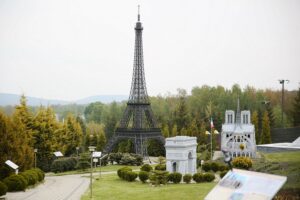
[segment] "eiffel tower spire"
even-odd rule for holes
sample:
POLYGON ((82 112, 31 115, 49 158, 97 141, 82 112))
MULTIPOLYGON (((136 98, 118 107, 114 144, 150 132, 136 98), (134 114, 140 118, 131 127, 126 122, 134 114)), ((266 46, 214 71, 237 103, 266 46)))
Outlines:
POLYGON ((145 149, 145 141, 149 139, 155 139, 164 145, 164 139, 159 128, 158 129, 157 123, 152 111, 150 104, 149 98, 147 93, 145 77, 144 68, 143 52, 142 33, 143 29, 142 24, 140 20, 140 12, 138 6, 138 18, 135 27, 135 37, 134 56, 133 71, 130 94, 124 113, 119 125, 115 131, 115 135, 111 138, 106 147, 104 152, 110 152, 113 148, 120 140, 124 139, 128 139, 132 140, 135 146, 135 152, 145 156, 145 152, 147 152, 147 149, 145 149))
POLYGON ((143 29, 142 24, 140 21, 140 15, 139 6, 138 9, 138 21, 136 22, 135 31, 135 40, 134 59, 133 72, 131 88, 129 99, 128 103, 149 103, 148 95, 147 93, 145 77, 144 72, 143 48, 142 37, 142 33, 143 29))

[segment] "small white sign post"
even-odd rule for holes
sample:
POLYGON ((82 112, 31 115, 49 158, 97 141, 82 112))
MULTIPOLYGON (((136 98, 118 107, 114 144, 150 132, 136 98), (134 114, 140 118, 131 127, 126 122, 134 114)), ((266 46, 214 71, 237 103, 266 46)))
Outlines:
POLYGON ((222 179, 210 192, 205 198, 205 200, 216 200, 214 199, 223 200, 253 200, 251 199, 260 200, 271 200, 276 194, 286 181, 288 177, 282 176, 274 175, 249 171, 236 169, 232 169, 234 170, 228 172, 222 179))
POLYGON ((16 174, 18 174, 18 170, 19 166, 12 162, 13 161, 8 160, 4 163, 6 164, 13 169, 14 169, 16 174))
POLYGON ((63 157, 63 154, 59 151, 55 152, 54 151, 54 155, 57 157, 63 157))

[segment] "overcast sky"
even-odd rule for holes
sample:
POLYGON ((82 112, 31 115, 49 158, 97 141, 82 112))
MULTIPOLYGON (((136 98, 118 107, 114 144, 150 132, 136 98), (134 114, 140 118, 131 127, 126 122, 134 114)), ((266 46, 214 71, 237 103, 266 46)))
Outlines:
POLYGON ((243 88, 247 85, 263 88, 281 89, 278 79, 289 79, 290 83, 285 86, 290 90, 297 89, 300 81, 300 0, 190 0, 150 0, 146 1, 128 0, 111 0, 107 1, 93 0, 0 0, 0 92, 19 94, 24 93, 28 96, 68 100, 74 100, 93 95, 110 94, 129 94, 132 76, 134 45, 134 26, 137 19, 137 5, 141 4, 141 20, 144 27, 143 36, 146 80, 147 84, 148 94, 152 96, 169 92, 176 93, 176 88, 183 88, 189 91, 195 86, 201 86, 205 84, 213 86, 220 85, 229 88, 236 82, 243 88))

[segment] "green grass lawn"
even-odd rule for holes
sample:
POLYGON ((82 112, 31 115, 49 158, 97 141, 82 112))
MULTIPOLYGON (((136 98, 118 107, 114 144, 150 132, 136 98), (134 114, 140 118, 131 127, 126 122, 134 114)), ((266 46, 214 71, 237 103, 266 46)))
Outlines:
MULTIPOLYGON (((109 165, 101 167, 101 169, 100 168, 100 167, 95 168, 94 167, 93 172, 100 172, 100 169, 101 171, 101 172, 105 172, 116 171, 121 168, 126 166, 127 165, 109 165)), ((53 173, 49 174, 51 177, 51 175, 58 176, 64 175, 77 174, 81 174, 90 173, 90 169, 86 169, 88 170, 76 170, 59 173, 55 173, 57 174, 53 173)), ((127 166, 129 167, 133 169, 134 170, 140 169, 141 166, 127 166)))
POLYGON ((255 160, 253 165, 253 169, 256 171, 274 174, 280 175, 287 176, 287 181, 283 187, 284 188, 300 188, 300 151, 297 151, 293 152, 288 152, 272 153, 268 153, 262 154, 262 158, 255 160))
MULTIPOLYGON (((122 180, 115 174, 103 175, 99 180, 95 180, 93 184, 93 199, 118 200, 128 200, 132 199, 137 200, 143 199, 152 200, 170 200, 168 199, 177 200, 186 200, 203 199, 208 193, 215 185, 216 183, 187 184, 169 184, 162 186, 157 187, 153 187, 148 184, 144 184, 138 181, 133 182, 129 182, 122 180)), ((88 189, 81 199, 84 200, 88 200, 90 194, 88 189)))

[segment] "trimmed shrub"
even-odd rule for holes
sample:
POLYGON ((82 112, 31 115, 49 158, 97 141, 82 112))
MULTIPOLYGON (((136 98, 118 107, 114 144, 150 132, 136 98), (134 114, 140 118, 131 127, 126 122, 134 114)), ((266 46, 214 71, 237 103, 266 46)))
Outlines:
POLYGON ((38 182, 38 174, 35 172, 30 170, 26 170, 25 172, 20 173, 20 177, 21 175, 25 180, 26 178, 27 184, 28 185, 33 185, 38 182))
POLYGON ((152 166, 148 164, 144 164, 141 168, 142 171, 149 172, 153 170, 152 166))
POLYGON ((120 164, 120 162, 122 158, 123 154, 122 156, 122 153, 110 153, 109 156, 108 160, 111 162, 112 165, 115 161, 117 164, 120 164))
POLYGON ((145 171, 140 171, 138 177, 139 175, 140 182, 141 180, 144 184, 149 178, 149 173, 145 171))
POLYGON ((190 174, 185 174, 183 177, 183 181, 188 184, 189 183, 190 183, 192 179, 192 175, 190 174))
POLYGON ((250 158, 246 157, 237 157, 232 161, 233 167, 235 167, 241 169, 245 169, 247 170, 252 167, 252 160, 250 158))
POLYGON ((59 158, 53 161, 53 163, 51 165, 51 171, 55 173, 59 172, 63 172, 67 171, 74 170, 77 164, 77 159, 73 157, 70 157, 66 158, 59 158))
POLYGON ((207 172, 208 171, 212 170, 211 169, 211 163, 207 162, 206 162, 202 165, 202 169, 207 172))
POLYGON ((205 182, 204 181, 204 177, 202 173, 195 173, 193 176, 193 180, 197 183, 205 182))
POLYGON ((129 165, 136 166, 134 165, 138 166, 142 164, 143 163, 143 159, 142 156, 135 154, 124 153, 122 157, 122 158, 119 163, 123 165, 129 165))
POLYGON ((143 164, 143 157, 141 155, 137 154, 135 154, 131 153, 130 155, 134 157, 136 160, 135 161, 135 165, 139 166, 143 164))
POLYGON ((84 170, 90 167, 91 163, 90 165, 90 154, 88 153, 84 153, 80 154, 80 157, 76 165, 76 169, 79 169, 84 170))
POLYGON ((137 173, 136 173, 132 171, 125 171, 123 172, 124 176, 124 179, 128 181, 129 182, 130 182, 134 181, 137 177, 138 176, 137 173))
POLYGON ((168 176, 168 181, 172 182, 176 184, 181 182, 182 176, 182 174, 178 172, 173 172, 175 173, 170 173, 168 176))
POLYGON ((124 175, 126 171, 132 171, 132 169, 128 167, 124 167, 122 168, 121 168, 117 170, 117 175, 118 173, 119 178, 124 179, 126 179, 124 177, 126 176, 124 175))
POLYGON ((45 177, 45 174, 41 169, 37 168, 33 168, 35 169, 31 169, 36 172, 37 172, 38 177, 38 181, 43 181, 45 177))
POLYGON ((12 174, 14 174, 14 171, 6 165, 5 165, 1 167, 0 168, 0 180, 2 180, 7 177, 8 177, 12 174))
POLYGON ((6 194, 8 189, 6 185, 2 182, 0 180, 0 197, 6 194))
POLYGON ((225 170, 220 173, 220 178, 222 178, 226 175, 228 171, 226 170, 225 170))
POLYGON ((162 171, 157 170, 153 171, 149 178, 151 182, 151 184, 157 186, 161 184, 166 184, 168 180, 167 181, 168 176, 168 172, 166 171, 162 171))
POLYGON ((215 179, 215 175, 212 173, 205 173, 203 176, 204 181, 207 182, 211 182, 215 179))
POLYGON ((219 171, 221 172, 229 169, 228 168, 227 166, 223 164, 219 164, 219 171))
POLYGON ((210 165, 211 170, 215 172, 219 171, 219 164, 215 162, 212 162, 210 165))
POLYGON ((160 164, 156 166, 155 165, 155 170, 165 171, 166 169, 166 165, 164 164, 160 164))
POLYGON ((27 182, 24 178, 23 176, 19 175, 12 175, 8 177, 3 180, 3 181, 6 185, 8 189, 9 192, 14 191, 25 191, 25 190, 27 186, 27 182))

